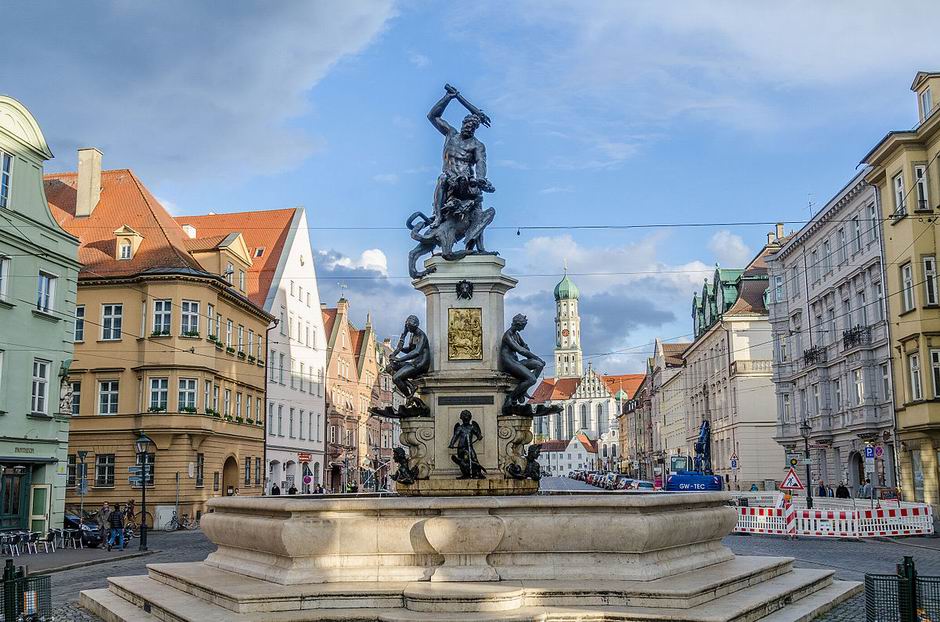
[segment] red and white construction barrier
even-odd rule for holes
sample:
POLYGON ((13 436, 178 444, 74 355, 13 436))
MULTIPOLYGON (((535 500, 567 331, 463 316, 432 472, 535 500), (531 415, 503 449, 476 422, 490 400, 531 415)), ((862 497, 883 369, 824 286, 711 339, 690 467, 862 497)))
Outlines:
POLYGON ((813 509, 798 509, 790 505, 784 508, 738 507, 738 521, 733 532, 744 533, 843 538, 861 538, 887 536, 928 535, 934 533, 932 511, 928 504, 905 508, 849 510, 813 509))

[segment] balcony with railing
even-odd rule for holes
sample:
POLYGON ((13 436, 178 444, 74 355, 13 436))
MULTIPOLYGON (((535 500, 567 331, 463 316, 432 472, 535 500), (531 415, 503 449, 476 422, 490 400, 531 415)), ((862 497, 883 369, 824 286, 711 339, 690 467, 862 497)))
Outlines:
POLYGON ((809 367, 817 365, 826 361, 826 348, 821 346, 815 346, 803 351, 803 363, 804 367, 809 367))
POLYGON ((731 375, 763 375, 771 373, 773 369, 773 361, 769 360, 738 360, 731 363, 731 375))
POLYGON ((843 341, 842 350, 849 350, 864 345, 870 344, 872 340, 872 326, 855 325, 853 328, 843 331, 842 336, 843 341))

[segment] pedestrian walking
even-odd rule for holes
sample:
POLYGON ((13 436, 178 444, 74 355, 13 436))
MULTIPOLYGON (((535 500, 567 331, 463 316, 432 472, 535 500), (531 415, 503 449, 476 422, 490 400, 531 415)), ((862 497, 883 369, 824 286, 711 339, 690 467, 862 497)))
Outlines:
POLYGON ((840 482, 840 483, 836 490, 835 495, 836 498, 847 499, 851 498, 849 491, 844 482, 840 482))
POLYGON ((280 488, 277 484, 273 484, 271 490, 271 495, 278 496, 281 494, 280 488))
POLYGON ((871 499, 873 491, 871 483, 869 478, 866 478, 863 486, 860 490, 859 496, 862 498, 871 499))
POLYGON ((288 490, 288 495, 296 495, 298 491, 296 487, 292 485, 291 485, 289 489, 288 490))
POLYGON ((107 533, 109 526, 109 520, 112 510, 108 502, 105 502, 96 514, 96 519, 101 535, 107 533))
POLYGON ((110 532, 107 547, 108 551, 111 551, 116 542, 114 541, 119 541, 119 545, 122 550, 126 547, 124 528, 124 513, 122 509, 116 509, 109 514, 109 520, 110 532))

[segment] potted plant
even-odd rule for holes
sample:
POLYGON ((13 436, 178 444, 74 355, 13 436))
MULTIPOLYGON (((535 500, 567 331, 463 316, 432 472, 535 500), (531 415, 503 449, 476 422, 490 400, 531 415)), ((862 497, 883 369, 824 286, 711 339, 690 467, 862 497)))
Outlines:
POLYGON ((194 407, 189 406, 185 406, 180 408, 180 412, 192 414, 195 414, 198 410, 194 407))
POLYGON ((155 406, 151 406, 153 407, 148 408, 148 412, 151 413, 157 413, 166 412, 166 407, 155 406))
POLYGON ((201 337, 199 331, 193 330, 189 330, 191 331, 185 331, 182 335, 183 337, 192 338, 197 338, 201 337))
POLYGON ((235 352, 235 348, 231 346, 227 346, 225 349, 226 353, 230 354, 234 354, 235 352))
POLYGON ((168 330, 155 330, 151 333, 151 337, 158 337, 169 336, 171 332, 167 329, 168 330))
POLYGON ((254 356, 250 355, 248 355, 247 358, 248 363, 255 363, 256 359, 254 356))
POLYGON ((233 417, 230 415, 225 415, 224 417, 225 421, 229 422, 233 421, 233 417))
POLYGON ((244 421, 243 417, 239 416, 237 416, 236 415, 235 420, 238 424, 244 423, 244 421))
POLYGON ((248 418, 245 420, 247 424, 254 424, 254 420, 252 418, 248 418))

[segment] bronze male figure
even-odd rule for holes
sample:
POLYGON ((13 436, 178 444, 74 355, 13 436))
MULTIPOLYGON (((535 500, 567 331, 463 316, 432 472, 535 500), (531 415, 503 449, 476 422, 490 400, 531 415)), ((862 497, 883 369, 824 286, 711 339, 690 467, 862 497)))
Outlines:
POLYGON ((527 317, 522 314, 517 314, 513 319, 510 327, 504 334, 501 342, 499 363, 501 371, 505 372, 518 381, 514 390, 506 396, 503 406, 503 412, 508 413, 514 404, 521 404, 530 397, 527 393, 528 389, 535 385, 545 365, 545 361, 533 353, 520 334, 527 324, 527 317))

